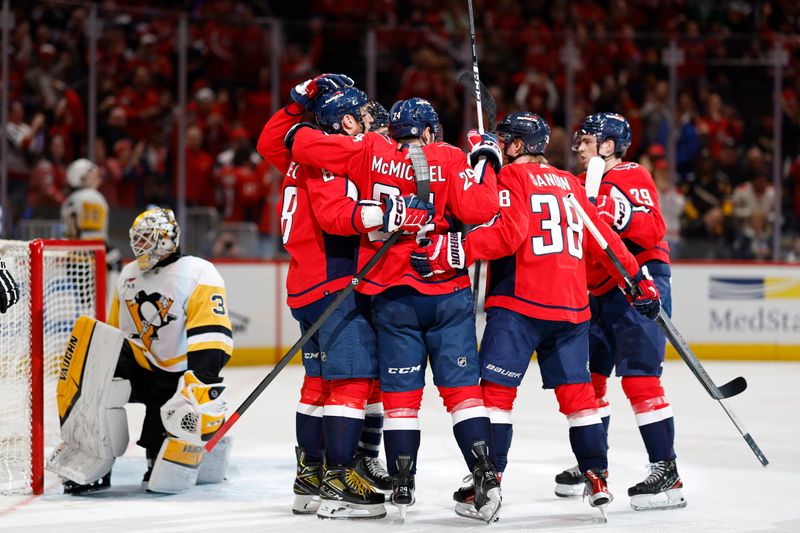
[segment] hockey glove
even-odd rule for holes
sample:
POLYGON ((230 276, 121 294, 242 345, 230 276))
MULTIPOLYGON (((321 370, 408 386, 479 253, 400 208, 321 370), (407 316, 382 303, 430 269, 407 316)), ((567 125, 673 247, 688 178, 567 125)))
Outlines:
POLYGON ((294 87, 291 91, 291 99, 307 109, 314 100, 321 95, 340 88, 353 86, 354 82, 350 77, 342 74, 324 74, 311 79, 307 80, 294 87))
POLYGON ((291 128, 286 134, 284 138, 284 145, 291 154, 293 148, 294 138, 296 134, 300 129, 308 127, 315 129, 319 129, 316 125, 306 122, 301 122, 291 127, 291 128))
POLYGON ((598 214, 608 225, 615 229, 618 233, 623 231, 627 228, 631 221, 632 207, 627 200, 605 195, 601 195, 596 198, 596 203, 598 214))
POLYGON ((625 286, 620 287, 625 294, 627 299, 634 307, 639 314, 653 321, 659 314, 661 305, 659 292, 653 281, 646 266, 644 266, 637 273, 632 280, 634 284, 635 288, 633 292, 625 286))
POLYGON ((470 149, 469 157, 471 166, 475 167, 479 161, 481 157, 485 157, 492 166, 496 173, 501 170, 503 158, 502 153, 499 147, 497 138, 494 134, 490 133, 479 134, 477 130, 470 130, 467 136, 470 149))
POLYGON ((432 239, 426 239, 420 242, 420 246, 411 253, 411 265, 422 277, 426 278, 453 270, 466 268, 466 259, 460 232, 451 232, 443 235, 436 235, 432 239))
POLYGON ((10 272, 8 271, 4 262, 0 260, 0 313, 4 313, 19 300, 19 289, 10 272))
POLYGON ((382 231, 389 232, 393 232, 399 229, 406 232, 415 233, 421 229, 430 222, 435 214, 435 209, 433 204, 429 202, 425 202, 415 195, 409 195, 405 196, 389 196, 384 199, 384 210, 382 231))

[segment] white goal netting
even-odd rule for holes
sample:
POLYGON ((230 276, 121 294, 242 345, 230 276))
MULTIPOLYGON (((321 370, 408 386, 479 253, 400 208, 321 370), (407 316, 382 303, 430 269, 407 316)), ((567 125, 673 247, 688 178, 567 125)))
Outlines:
POLYGON ((39 458, 46 447, 56 446, 59 439, 59 424, 56 400, 56 384, 59 365, 74 323, 80 315, 104 318, 104 300, 105 288, 98 292, 98 268, 105 269, 104 262, 98 262, 103 245, 44 241, 37 241, 43 251, 40 259, 32 252, 29 241, 0 241, 0 255, 20 288, 20 300, 4 314, 0 315, 0 457, 0 493, 28 493, 42 475, 35 450, 39 449, 39 458), (32 384, 32 373, 36 368, 37 346, 41 346, 43 392, 41 404, 32 384), (35 415, 39 405, 44 412, 44 443, 37 437, 35 415), (41 291, 36 290, 36 279, 41 291))

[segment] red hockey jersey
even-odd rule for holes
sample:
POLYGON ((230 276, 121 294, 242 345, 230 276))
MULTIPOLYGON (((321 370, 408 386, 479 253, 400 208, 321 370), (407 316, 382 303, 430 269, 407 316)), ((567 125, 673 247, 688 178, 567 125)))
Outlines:
POLYGON ((284 136, 302 117, 303 110, 299 105, 292 103, 277 112, 265 125, 259 138, 257 147, 260 154, 284 174, 278 211, 280 215, 283 244, 291 258, 287 278, 287 304, 293 308, 302 307, 344 287, 350 283, 356 270, 359 233, 365 230, 357 213, 357 193, 344 177, 334 175, 327 171, 294 162, 284 145, 284 136))
MULTIPOLYGON (((488 165, 482 167, 483 175, 477 178, 463 151, 446 143, 436 143, 422 146, 430 168, 430 200, 436 208, 436 214, 431 223, 415 235, 403 236, 385 255, 358 286, 358 290, 366 294, 375 295, 392 286, 407 285, 424 294, 444 294, 469 287, 470 283, 466 270, 426 279, 422 278, 410 265, 410 254, 417 246, 417 240, 425 237, 428 232, 442 233, 452 229, 456 220, 470 224, 479 224, 491 219, 498 211, 498 202, 495 173, 488 165)), ((296 161, 326 168, 337 174, 347 175, 360 191, 360 198, 379 200, 388 195, 405 195, 417 193, 414 170, 407 156, 407 147, 400 147, 395 141, 376 133, 347 137, 331 135, 309 128, 301 128, 294 137, 293 156, 296 161)), ((359 256, 359 268, 365 264, 388 237, 386 233, 375 231, 361 237, 359 256)))
POLYGON ((590 234, 577 214, 564 200, 572 192, 632 276, 639 270, 635 259, 625 248, 619 237, 606 225, 600 223, 595 207, 590 203, 583 188, 571 173, 540 163, 507 164, 498 175, 500 213, 494 221, 474 229, 467 236, 464 244, 468 264, 480 259, 490 259, 486 295, 486 307, 503 307, 527 316, 547 320, 579 323, 589 319, 586 267, 592 260, 598 260, 618 281, 622 280, 605 254, 590 234))
MULTIPOLYGON (((669 263, 669 245, 664 239, 666 228, 659 206, 657 189, 649 172, 637 163, 621 162, 605 173, 600 184, 598 195, 610 196, 626 200, 631 206, 631 219, 626 227, 619 235, 628 249, 636 258, 639 265, 654 260, 669 263)), ((617 285, 602 265, 595 262, 587 266, 589 289, 593 295, 602 295, 617 285)), ((580 183, 585 183, 585 172, 579 176, 580 183)))

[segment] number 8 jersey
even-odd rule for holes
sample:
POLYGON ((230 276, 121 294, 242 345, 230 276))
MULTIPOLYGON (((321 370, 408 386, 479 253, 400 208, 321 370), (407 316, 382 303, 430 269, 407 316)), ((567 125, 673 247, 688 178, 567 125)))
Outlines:
POLYGON ((464 243, 468 264, 481 259, 490 259, 486 293, 486 307, 502 307, 533 318, 578 323, 590 319, 587 289, 586 266, 587 258, 602 261, 607 271, 621 280, 606 255, 585 228, 581 219, 564 200, 571 192, 602 233, 631 276, 638 270, 634 257, 627 251, 619 238, 607 225, 600 223, 596 209, 589 201, 582 186, 572 174, 546 164, 531 162, 505 165, 497 177, 501 212, 492 222, 479 227, 468 234, 464 243))
POLYGON ((142 350, 134 350, 134 356, 141 367, 148 368, 152 365, 171 372, 183 372, 189 368, 188 357, 211 355, 227 360, 233 350, 232 332, 223 280, 214 266, 202 258, 174 254, 161 265, 143 273, 135 261, 126 265, 120 274, 114 294, 108 319, 109 325, 119 328, 142 350))

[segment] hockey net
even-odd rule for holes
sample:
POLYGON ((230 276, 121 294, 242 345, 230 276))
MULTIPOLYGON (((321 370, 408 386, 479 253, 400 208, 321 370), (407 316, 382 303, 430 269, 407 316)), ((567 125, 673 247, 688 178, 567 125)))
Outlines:
POLYGON ((83 315, 105 320, 106 286, 105 247, 101 242, 87 241, 39 240, 29 241, 0 240, 0 255, 19 287, 20 297, 17 303, 0 316, 0 389, 2 396, 0 403, 0 494, 42 493, 44 486, 44 449, 58 444, 60 427, 56 402, 56 385, 59 366, 74 323, 79 316, 83 315))

